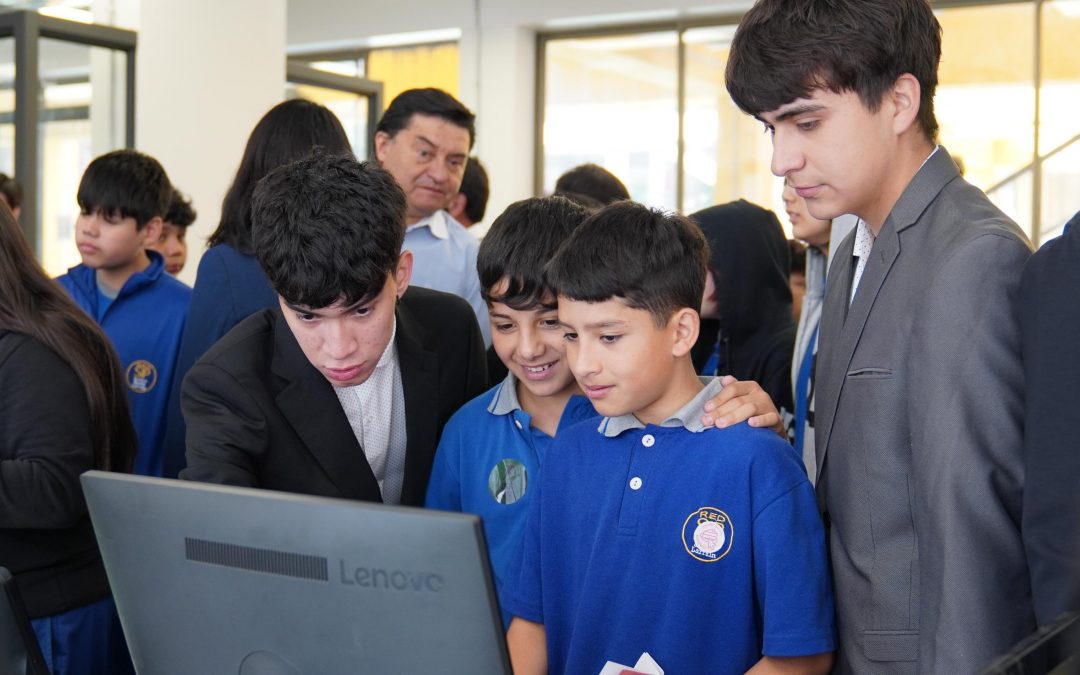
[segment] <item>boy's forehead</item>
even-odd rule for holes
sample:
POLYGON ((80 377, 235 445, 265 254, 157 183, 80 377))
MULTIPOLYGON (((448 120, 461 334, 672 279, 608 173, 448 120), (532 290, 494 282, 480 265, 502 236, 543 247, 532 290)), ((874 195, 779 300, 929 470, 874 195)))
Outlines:
POLYGON ((323 307, 311 307, 301 303, 294 303, 280 295, 281 301, 290 308, 296 310, 314 314, 330 316, 347 313, 356 309, 374 300, 379 292, 374 292, 355 302, 350 302, 343 296, 339 297, 334 303, 323 307))
POLYGON ((623 321, 633 318, 637 312, 645 316, 649 316, 648 310, 631 307, 624 298, 614 296, 602 301, 590 301, 573 299, 563 295, 558 295, 558 306, 560 321, 567 322, 567 320, 574 322, 593 324, 610 323, 614 321, 623 321))
POLYGON ((558 310, 558 306, 554 296, 548 296, 539 301, 526 306, 513 306, 505 303, 497 297, 493 297, 487 303, 489 314, 505 314, 510 312, 525 313, 543 314, 558 310))
POLYGON ((758 117, 763 121, 770 124, 774 124, 795 116, 809 112, 815 112, 823 110, 830 106, 825 93, 818 89, 814 89, 807 96, 798 98, 783 104, 770 111, 760 113, 758 117))

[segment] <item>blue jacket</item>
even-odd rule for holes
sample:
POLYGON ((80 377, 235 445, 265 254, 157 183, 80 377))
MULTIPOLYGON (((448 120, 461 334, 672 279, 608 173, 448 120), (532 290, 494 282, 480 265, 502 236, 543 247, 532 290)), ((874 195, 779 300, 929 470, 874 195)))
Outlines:
POLYGON ((162 476, 162 445, 164 433, 166 406, 174 374, 179 345, 191 297, 191 289, 164 272, 164 259, 159 253, 148 251, 152 263, 146 269, 131 276, 102 316, 98 318, 99 296, 94 269, 79 264, 57 279, 81 308, 97 320, 112 342, 118 354, 127 384, 132 418, 139 440, 138 453, 135 459, 134 474, 162 476))

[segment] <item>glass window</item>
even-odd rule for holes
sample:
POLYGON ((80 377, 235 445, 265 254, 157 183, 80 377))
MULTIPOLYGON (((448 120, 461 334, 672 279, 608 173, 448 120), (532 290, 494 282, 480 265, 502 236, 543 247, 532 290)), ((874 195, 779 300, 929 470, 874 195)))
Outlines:
POLYGON ((459 49, 456 43, 375 49, 368 52, 366 62, 366 78, 383 83, 384 101, 388 104, 401 92, 409 89, 423 87, 437 87, 457 97, 459 88, 459 49))
POLYGON ((15 70, 14 59, 14 37, 0 38, 0 171, 10 176, 15 176, 14 121, 15 100, 14 89, 15 70))
POLYGON ((74 240, 74 226, 79 212, 76 196, 82 173, 93 157, 126 146, 127 55, 120 51, 43 38, 39 42, 39 70, 41 93, 39 132, 41 171, 39 189, 41 263, 50 274, 57 275, 81 261, 74 240))
POLYGON ((725 87, 724 76, 729 49, 735 25, 686 30, 683 35, 686 60, 686 105, 684 119, 683 211, 689 214, 712 205, 733 201, 741 198, 774 210, 779 214, 783 213, 779 180, 770 173, 771 141, 760 122, 745 114, 734 105, 725 87))
POLYGON ((620 178, 634 199, 655 206, 675 209, 678 131, 678 34, 672 31, 608 37, 561 39, 547 42, 545 51, 546 85, 543 135, 544 191, 550 194, 558 177, 569 168, 588 162, 599 164, 620 178))
POLYGON ((1034 78, 1034 4, 1024 3, 944 9, 937 12, 944 33, 935 110, 941 127, 940 140, 952 155, 962 159, 968 181, 991 193, 991 198, 1026 230, 1031 231, 1030 180, 1018 175, 1016 189, 993 189, 1001 182, 1030 166, 1034 158, 1035 89, 1034 78), (1027 180, 1027 196, 1019 188, 1027 180))
POLYGON ((354 153, 360 159, 366 158, 369 152, 368 143, 369 136, 368 127, 369 97, 352 92, 304 84, 286 83, 286 98, 303 98, 324 105, 338 117, 344 128, 354 153))
POLYGON ((1080 0, 1054 0, 1043 3, 1041 55, 1040 120, 1039 141, 1040 155, 1047 158, 1042 167, 1041 222, 1040 243, 1060 234, 1064 223, 1080 209, 1080 118, 1076 115, 1080 103, 1080 54, 1074 46, 1080 33, 1080 0))

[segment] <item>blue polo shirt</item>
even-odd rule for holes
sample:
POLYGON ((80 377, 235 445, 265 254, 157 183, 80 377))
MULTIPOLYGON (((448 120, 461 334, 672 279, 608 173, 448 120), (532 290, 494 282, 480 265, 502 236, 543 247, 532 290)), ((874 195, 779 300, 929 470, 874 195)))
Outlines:
POLYGON ((632 416, 583 422, 558 433, 534 492, 520 553, 510 568, 503 605, 512 615, 545 625, 550 672, 597 673, 608 661, 632 665, 647 651, 667 673, 744 673, 764 655, 786 658, 834 651, 833 605, 823 531, 811 486, 790 446, 772 432, 742 424, 725 429, 700 427, 701 406, 721 389, 719 381, 714 381, 663 425, 643 425, 632 416))
MULTIPOLYGON (((521 408, 516 393, 517 378, 511 373, 501 383, 468 403, 452 416, 445 427, 437 450, 427 492, 426 506, 437 509, 473 513, 482 518, 497 588, 501 598, 507 568, 518 551, 532 494, 544 456, 553 438, 531 426, 531 416, 521 408)), ((584 396, 572 396, 564 409, 557 432, 584 419, 599 419, 590 402, 584 396)), ((504 613, 504 620, 507 624, 510 616, 504 613)))

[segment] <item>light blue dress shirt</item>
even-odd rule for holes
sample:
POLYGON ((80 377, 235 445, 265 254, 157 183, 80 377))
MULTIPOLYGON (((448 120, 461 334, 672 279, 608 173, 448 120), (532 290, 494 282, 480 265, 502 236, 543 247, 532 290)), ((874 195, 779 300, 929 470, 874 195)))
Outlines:
POLYGON ((481 295, 476 265, 479 240, 445 211, 440 210, 406 228, 403 249, 411 251, 414 257, 413 268, 410 284, 453 294, 464 298, 474 309, 486 347, 491 345, 490 328, 486 304, 481 295))

